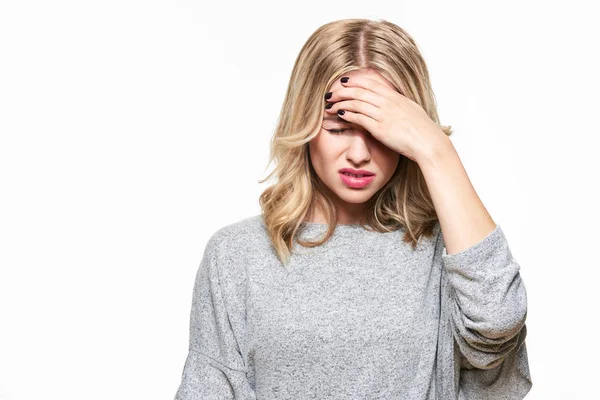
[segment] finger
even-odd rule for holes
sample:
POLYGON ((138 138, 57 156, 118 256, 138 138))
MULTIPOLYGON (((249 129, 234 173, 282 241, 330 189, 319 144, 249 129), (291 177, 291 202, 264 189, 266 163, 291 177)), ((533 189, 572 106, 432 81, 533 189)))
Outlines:
POLYGON ((342 100, 355 99, 368 103, 376 107, 382 107, 385 103, 386 99, 379 94, 373 91, 367 89, 356 87, 345 87, 333 91, 331 97, 327 101, 336 103, 342 101, 342 100))
MULTIPOLYGON (((383 97, 392 99, 400 95, 399 91, 372 79, 362 76, 356 76, 352 77, 345 77, 348 78, 345 83, 343 80, 344 76, 340 79, 340 83, 345 87, 358 87, 371 92, 378 94, 383 97)), ((381 103, 376 105, 381 106, 381 103)))
POLYGON ((342 109, 346 111, 350 111, 356 113, 360 113, 380 123, 382 119, 382 109, 375 106, 370 103, 365 102, 358 100, 346 100, 335 103, 330 109, 326 109, 326 112, 330 114, 335 114, 338 110, 342 109))
POLYGON ((343 119, 353 124, 359 125, 363 127, 372 134, 376 131, 377 121, 363 114, 345 110, 341 108, 338 112, 338 116, 343 119))

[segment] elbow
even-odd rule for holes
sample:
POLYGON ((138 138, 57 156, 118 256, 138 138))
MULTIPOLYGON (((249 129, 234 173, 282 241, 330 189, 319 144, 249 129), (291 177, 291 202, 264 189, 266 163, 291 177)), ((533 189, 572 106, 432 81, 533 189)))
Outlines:
POLYGON ((475 330, 482 336, 488 339, 493 340, 505 341, 511 339, 519 333, 525 324, 527 315, 527 307, 526 303, 518 302, 507 306, 500 306, 495 311, 491 312, 485 322, 478 324, 474 324, 471 328, 475 330))
POLYGON ((495 305, 489 316, 490 324, 485 329, 481 329, 480 333, 484 336, 490 339, 500 339, 505 338, 505 340, 516 336, 521 330, 525 324, 527 315, 527 295, 524 287, 522 284, 519 290, 515 292, 516 295, 509 297, 510 301, 505 301, 495 305))
POLYGON ((468 369, 475 368, 485 370, 493 369, 501 365, 506 358, 519 349, 525 340, 527 333, 527 329, 526 325, 522 325, 515 335, 509 338, 504 337, 503 339, 493 340, 486 338, 475 332, 471 332, 471 335, 467 337, 461 336, 455 336, 455 342, 459 346, 462 357, 461 367, 468 369))
POLYGON ((461 333, 467 337, 474 336, 486 343, 501 343, 517 335, 525 324, 527 313, 527 295, 523 285, 519 285, 518 290, 508 291, 504 291, 505 295, 492 297, 495 301, 491 300, 478 302, 479 301, 464 301, 465 298, 454 298, 454 304, 453 315, 461 333))

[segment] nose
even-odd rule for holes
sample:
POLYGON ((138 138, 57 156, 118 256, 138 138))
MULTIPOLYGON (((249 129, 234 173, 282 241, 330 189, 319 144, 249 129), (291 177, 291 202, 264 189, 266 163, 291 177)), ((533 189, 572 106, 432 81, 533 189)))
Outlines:
POLYGON ((348 135, 348 147, 346 153, 346 158, 350 161, 357 165, 360 165, 370 160, 372 143, 371 142, 372 139, 370 133, 364 130, 355 130, 356 134, 348 135))

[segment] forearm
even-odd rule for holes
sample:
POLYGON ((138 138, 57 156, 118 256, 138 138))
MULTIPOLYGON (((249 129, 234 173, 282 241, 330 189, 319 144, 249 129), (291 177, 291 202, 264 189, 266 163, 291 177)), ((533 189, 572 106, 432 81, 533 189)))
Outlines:
POLYGON ((497 226, 478 196, 449 137, 440 131, 439 141, 437 145, 419 159, 417 161, 422 171, 433 201, 443 234, 447 253, 452 254, 460 252, 468 248, 483 239, 497 226))

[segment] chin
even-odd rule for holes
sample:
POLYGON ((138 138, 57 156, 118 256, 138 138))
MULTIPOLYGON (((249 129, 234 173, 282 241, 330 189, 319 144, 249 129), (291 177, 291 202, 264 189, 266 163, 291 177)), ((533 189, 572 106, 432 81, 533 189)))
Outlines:
POLYGON ((336 195, 343 201, 347 203, 354 204, 360 204, 365 202, 369 200, 373 195, 377 191, 370 188, 365 188, 359 189, 347 188, 345 187, 342 193, 336 191, 336 195))

